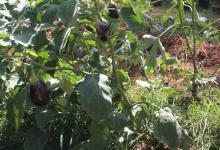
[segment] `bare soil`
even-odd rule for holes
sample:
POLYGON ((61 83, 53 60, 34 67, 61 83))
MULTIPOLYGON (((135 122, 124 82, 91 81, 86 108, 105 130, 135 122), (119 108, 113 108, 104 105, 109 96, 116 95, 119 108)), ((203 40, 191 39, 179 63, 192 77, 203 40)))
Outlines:
MULTIPOLYGON (((197 52, 196 57, 197 63, 200 71, 207 72, 205 73, 211 74, 215 71, 217 66, 220 65, 220 47, 218 44, 210 42, 204 42, 197 48, 197 52)), ((171 36, 165 36, 161 37, 161 41, 163 45, 167 51, 172 56, 174 56, 183 61, 183 65, 182 63, 181 68, 183 70, 192 70, 191 59, 191 57, 187 51, 184 43, 185 41, 181 35, 175 35, 171 36)), ((217 77, 217 81, 219 84, 220 86, 220 72, 217 71, 217 72, 213 75, 217 77)))
MULTIPOLYGON (((201 43, 201 47, 197 48, 197 51, 196 58, 198 62, 199 63, 203 63, 203 66, 207 68, 210 67, 214 67, 219 64, 220 64, 220 46, 214 43, 211 42, 201 43)), ((167 51, 169 53, 173 56, 174 56, 180 59, 181 58, 185 58, 183 61, 186 61, 187 58, 187 62, 190 62, 191 58, 186 50, 186 48, 184 45, 184 38, 179 35, 175 35, 173 36, 165 36, 161 37, 161 41, 163 45, 167 51)))

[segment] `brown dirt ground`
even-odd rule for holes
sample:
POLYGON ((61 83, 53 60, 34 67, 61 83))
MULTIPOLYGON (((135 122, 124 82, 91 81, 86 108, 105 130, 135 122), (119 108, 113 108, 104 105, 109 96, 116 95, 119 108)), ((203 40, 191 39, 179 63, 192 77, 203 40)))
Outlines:
MULTIPOLYGON (((202 43, 200 47, 197 48, 197 54, 196 58, 198 63, 202 63, 205 68, 215 67, 216 65, 220 64, 220 46, 219 46, 216 44, 209 42, 205 42, 207 43, 202 43)), ((185 50, 186 48, 184 44, 185 41, 184 40, 182 36, 178 35, 173 35, 175 36, 165 36, 161 37, 161 41, 164 46, 166 49, 171 55, 176 57, 180 59, 182 58, 186 58, 182 60, 190 63, 190 56, 186 50, 185 50), (186 59, 188 60, 185 60, 186 59)))
MULTIPOLYGON (((220 46, 217 44, 210 42, 204 42, 197 48, 197 52, 196 56, 198 67, 199 70, 204 72, 210 75, 212 75, 213 72, 215 72, 217 65, 220 65, 220 46)), ((185 41, 181 35, 174 35, 172 36, 165 36, 161 37, 161 41, 165 48, 166 48, 167 52, 183 61, 183 64, 179 67, 181 67, 181 69, 186 71, 188 70, 192 70, 191 59, 191 58, 188 52, 185 50, 186 48, 184 44, 185 41)), ((217 81, 219 84, 220 86, 220 72, 216 71, 217 72, 213 75, 217 77, 217 81)))

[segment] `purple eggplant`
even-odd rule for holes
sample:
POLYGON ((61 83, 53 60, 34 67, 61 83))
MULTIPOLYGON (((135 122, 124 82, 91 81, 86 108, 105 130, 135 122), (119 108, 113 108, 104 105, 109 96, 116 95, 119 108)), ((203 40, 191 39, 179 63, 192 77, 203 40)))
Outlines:
POLYGON ((38 106, 42 107, 48 104, 50 99, 50 92, 47 86, 43 80, 38 80, 36 81, 30 85, 30 97, 33 103, 38 106))
POLYGON ((116 5, 114 4, 110 4, 108 7, 108 12, 109 12, 108 16, 112 18, 117 19, 119 18, 119 16, 116 5))

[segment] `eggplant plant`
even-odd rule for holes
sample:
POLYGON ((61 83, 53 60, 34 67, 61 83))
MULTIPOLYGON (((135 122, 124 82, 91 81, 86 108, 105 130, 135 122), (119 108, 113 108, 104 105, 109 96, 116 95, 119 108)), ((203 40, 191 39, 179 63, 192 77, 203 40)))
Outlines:
MULTIPOLYGON (((171 113, 167 116, 172 118, 168 124, 174 123, 176 127, 164 125, 162 121, 152 117, 151 105, 148 106, 150 111, 146 110, 134 113, 133 101, 128 97, 127 87, 130 83, 129 68, 121 68, 120 59, 129 64, 139 67, 140 77, 150 82, 154 86, 149 79, 150 76, 161 73, 158 67, 165 72, 171 64, 176 63, 176 58, 169 56, 159 38, 174 26, 164 29, 159 36, 149 34, 150 27, 158 28, 158 24, 154 26, 146 20, 145 1, 130 1, 126 0, 112 2, 96 0, 92 1, 80 0, 58 0, 48 1, 40 0, 36 1, 32 0, 24 1, 0 1, 0 8, 0 80, 1 94, 7 113, 7 133, 11 134, 5 138, 3 149, 21 149, 32 150, 55 149, 67 150, 82 149, 117 149, 122 142, 125 146, 127 141, 117 140, 125 136, 133 138, 140 134, 139 129, 143 132, 143 136, 154 138, 164 136, 163 132, 156 134, 152 134, 165 130, 169 127, 178 132, 175 138, 176 143, 171 143, 166 134, 160 142, 164 142, 172 148, 184 146, 188 148, 189 144, 181 141, 190 139, 171 113), (132 137, 132 130, 136 132, 134 137, 132 137), (145 120, 150 120, 146 124, 145 120)), ((177 0, 178 10, 176 23, 182 30, 191 56, 194 69, 192 77, 192 95, 195 99, 197 95, 196 79, 198 74, 195 58, 196 51, 195 16, 195 1, 187 1, 192 7, 192 21, 193 47, 190 46, 184 27, 183 16, 183 0, 177 0)), ((126 148, 131 149, 135 142, 131 141, 126 148)))

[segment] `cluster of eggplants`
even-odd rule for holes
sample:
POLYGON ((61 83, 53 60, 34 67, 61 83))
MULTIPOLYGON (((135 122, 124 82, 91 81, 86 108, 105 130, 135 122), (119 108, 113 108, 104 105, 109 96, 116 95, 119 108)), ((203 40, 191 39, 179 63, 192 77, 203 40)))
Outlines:
POLYGON ((109 12, 108 16, 112 18, 117 19, 119 18, 119 16, 116 5, 114 4, 109 4, 108 8, 108 12, 109 12))
POLYGON ((32 102, 36 105, 41 107, 47 105, 49 102, 50 97, 49 96, 50 92, 47 86, 43 80, 38 80, 36 81, 30 85, 30 97, 32 102))
POLYGON ((107 41, 107 39, 108 33, 110 29, 109 30, 109 26, 105 21, 101 21, 101 23, 100 21, 97 27, 96 26, 96 31, 98 35, 98 37, 99 37, 101 41, 107 41))

